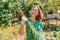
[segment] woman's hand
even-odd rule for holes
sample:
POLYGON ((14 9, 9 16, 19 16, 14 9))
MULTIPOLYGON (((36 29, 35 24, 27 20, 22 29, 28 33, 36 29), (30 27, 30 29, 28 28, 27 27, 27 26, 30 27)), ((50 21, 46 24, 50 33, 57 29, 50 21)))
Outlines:
POLYGON ((24 12, 22 10, 18 9, 17 10, 17 11, 19 14, 23 16, 24 14, 24 12))
POLYGON ((26 29, 25 25, 26 27, 25 23, 27 20, 26 16, 22 16, 21 20, 20 29, 20 35, 24 35, 25 33, 25 27, 26 29))
POLYGON ((20 35, 24 35, 25 33, 25 23, 27 20, 26 16, 22 10, 18 9, 17 8, 17 12, 22 16, 21 19, 20 30, 20 35))

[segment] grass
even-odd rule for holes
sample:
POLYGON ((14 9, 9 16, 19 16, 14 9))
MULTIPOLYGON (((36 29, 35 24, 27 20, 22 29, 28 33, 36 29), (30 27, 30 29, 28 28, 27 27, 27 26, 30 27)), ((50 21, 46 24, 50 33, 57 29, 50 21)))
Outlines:
MULTIPOLYGON (((53 32, 45 32, 45 34, 47 35, 47 39, 49 36, 52 36, 53 32)), ((60 31, 57 32, 57 38, 56 36, 57 40, 60 40, 60 31)))
MULTIPOLYGON (((12 27, 5 27, 7 28, 1 27, 0 30, 0 40, 17 40, 15 39, 19 40, 20 36, 19 37, 19 32, 20 24, 16 23, 12 24, 12 27)), ((57 40, 60 40, 60 31, 57 32, 57 38, 56 36, 57 40)), ((51 34, 52 36, 52 32, 47 32, 43 33, 46 34, 50 36, 51 34)))
POLYGON ((60 40, 60 31, 56 33, 58 34, 56 35, 58 35, 57 38, 59 40, 60 40))
POLYGON ((19 25, 16 24, 18 23, 14 23, 13 26, 15 27, 5 27, 7 28, 1 27, 0 30, 0 40, 12 40, 15 36, 16 38, 14 39, 18 39, 17 38, 19 34, 19 25))

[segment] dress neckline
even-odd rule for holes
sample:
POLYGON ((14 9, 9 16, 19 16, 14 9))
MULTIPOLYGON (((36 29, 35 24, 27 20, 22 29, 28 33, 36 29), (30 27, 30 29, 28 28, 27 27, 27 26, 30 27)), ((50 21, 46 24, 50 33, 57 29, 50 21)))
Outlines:
POLYGON ((29 19, 33 22, 36 22, 38 20, 33 21, 30 17, 29 19))

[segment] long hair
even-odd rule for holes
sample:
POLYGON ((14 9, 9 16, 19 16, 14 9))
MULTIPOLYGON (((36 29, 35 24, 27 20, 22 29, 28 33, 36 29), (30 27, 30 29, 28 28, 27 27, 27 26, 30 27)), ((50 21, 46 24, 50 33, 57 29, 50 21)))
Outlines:
POLYGON ((36 7, 38 8, 38 15, 36 16, 36 20, 42 20, 43 18, 43 14, 39 6, 35 5, 34 4, 33 8, 36 7))

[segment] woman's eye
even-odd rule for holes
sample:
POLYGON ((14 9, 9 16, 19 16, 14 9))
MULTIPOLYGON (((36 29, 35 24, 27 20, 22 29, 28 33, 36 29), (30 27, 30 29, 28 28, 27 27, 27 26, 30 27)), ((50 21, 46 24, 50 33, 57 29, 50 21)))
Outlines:
POLYGON ((32 10, 36 11, 38 10, 34 9, 32 10))

